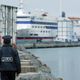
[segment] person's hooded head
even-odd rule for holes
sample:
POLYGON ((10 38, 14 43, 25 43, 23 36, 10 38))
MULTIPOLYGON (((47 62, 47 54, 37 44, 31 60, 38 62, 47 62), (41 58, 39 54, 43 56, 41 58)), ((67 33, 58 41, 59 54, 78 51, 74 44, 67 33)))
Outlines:
POLYGON ((8 35, 6 35, 2 37, 3 39, 3 43, 6 44, 10 44, 11 42, 12 36, 8 35))

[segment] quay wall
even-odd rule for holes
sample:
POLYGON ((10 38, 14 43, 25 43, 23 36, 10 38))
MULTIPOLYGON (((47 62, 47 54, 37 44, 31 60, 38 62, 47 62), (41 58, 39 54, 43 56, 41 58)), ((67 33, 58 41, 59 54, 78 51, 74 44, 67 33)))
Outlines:
POLYGON ((80 46, 80 42, 43 42, 41 43, 31 43, 19 44, 16 45, 24 47, 27 49, 28 48, 53 48, 66 47, 79 47, 80 46))

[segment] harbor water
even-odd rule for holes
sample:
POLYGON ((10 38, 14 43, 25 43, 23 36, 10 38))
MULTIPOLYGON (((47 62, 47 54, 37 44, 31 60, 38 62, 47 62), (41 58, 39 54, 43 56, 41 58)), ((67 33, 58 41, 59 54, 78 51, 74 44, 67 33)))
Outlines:
POLYGON ((28 49, 26 50, 32 53, 36 56, 39 57, 39 61, 40 59, 43 63, 47 64, 47 67, 48 65, 51 69, 53 76, 57 77, 58 78, 59 77, 64 79, 62 80, 80 80, 80 47, 69 47, 65 48, 48 48, 34 49, 28 49))

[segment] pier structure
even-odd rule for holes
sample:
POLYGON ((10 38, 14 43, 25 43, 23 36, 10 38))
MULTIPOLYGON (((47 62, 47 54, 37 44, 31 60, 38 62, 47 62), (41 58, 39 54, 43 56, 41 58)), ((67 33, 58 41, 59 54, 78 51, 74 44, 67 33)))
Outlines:
POLYGON ((17 27, 16 26, 16 20, 17 8, 19 4, 18 5, 18 0, 0 0, 0 42, 2 45, 2 36, 9 35, 10 35, 14 38, 12 38, 12 43, 16 43, 16 31, 17 27))
POLYGON ((28 80, 26 79, 35 80, 52 80, 54 79, 52 78, 56 78, 54 80, 56 80, 56 79, 57 78, 53 77, 50 69, 48 65, 47 67, 47 64, 44 63, 39 59, 40 58, 31 53, 26 50, 26 49, 18 47, 19 57, 20 55, 21 67, 21 72, 17 78, 15 79, 18 80, 24 80, 22 79, 28 80))

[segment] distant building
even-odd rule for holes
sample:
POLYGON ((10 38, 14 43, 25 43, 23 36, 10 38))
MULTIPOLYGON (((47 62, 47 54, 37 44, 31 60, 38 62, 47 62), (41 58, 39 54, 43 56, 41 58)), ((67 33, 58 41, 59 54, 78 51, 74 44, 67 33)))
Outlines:
POLYGON ((78 38, 76 39, 80 40, 80 18, 78 17, 67 17, 73 22, 74 26, 73 31, 74 29, 74 35, 78 38))
POLYGON ((61 18, 58 18, 57 22, 58 20, 58 36, 56 40, 58 41, 65 42, 78 41, 78 37, 80 34, 80 22, 79 24, 80 18, 72 17, 67 17, 69 18, 63 17, 59 17, 61 18))
POLYGON ((16 16, 18 4, 18 0, 0 0, 0 43, 2 43, 2 36, 6 35, 10 35, 13 36, 12 43, 15 43, 16 41, 16 16))

